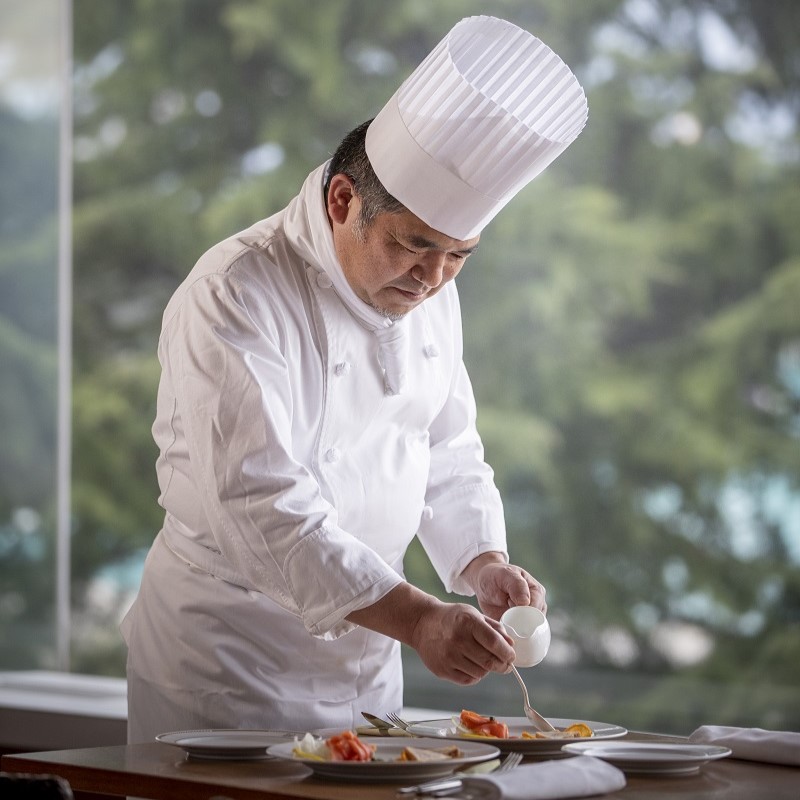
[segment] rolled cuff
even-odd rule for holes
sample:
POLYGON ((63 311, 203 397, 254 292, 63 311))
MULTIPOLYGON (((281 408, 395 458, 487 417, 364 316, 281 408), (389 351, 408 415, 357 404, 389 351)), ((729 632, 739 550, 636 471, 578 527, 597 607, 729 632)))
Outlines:
POLYGON ((302 538, 287 556, 283 572, 291 595, 299 601, 300 615, 306 629, 313 635, 326 640, 336 639, 354 629, 356 625, 345 619, 352 611, 372 605, 403 581, 402 577, 368 546, 338 528, 325 526, 302 538))

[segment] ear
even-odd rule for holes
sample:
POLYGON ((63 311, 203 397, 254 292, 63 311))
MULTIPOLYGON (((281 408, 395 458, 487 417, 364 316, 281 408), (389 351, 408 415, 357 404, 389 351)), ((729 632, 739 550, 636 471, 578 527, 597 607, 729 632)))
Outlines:
POLYGON ((338 224, 342 224, 346 222, 350 209, 351 203, 355 197, 355 191, 351 180, 344 173, 338 173, 331 178, 330 184, 327 197, 327 208, 328 214, 332 222, 338 224))

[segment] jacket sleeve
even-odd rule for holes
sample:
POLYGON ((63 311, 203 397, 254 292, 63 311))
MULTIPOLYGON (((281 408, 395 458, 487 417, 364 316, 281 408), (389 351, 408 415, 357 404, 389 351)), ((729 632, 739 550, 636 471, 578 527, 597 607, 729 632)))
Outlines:
POLYGON ((334 639, 355 627, 344 618, 353 610, 373 604, 401 581, 401 577, 367 546, 338 526, 336 510, 326 501, 312 472, 294 457, 292 450, 293 405, 289 366, 282 352, 280 312, 266 313, 264 293, 227 274, 209 274, 199 279, 188 289, 182 303, 165 326, 159 351, 165 373, 172 377, 176 409, 185 438, 191 475, 215 544, 210 548, 196 548, 212 573, 216 562, 235 575, 243 586, 260 591, 286 610, 300 617, 310 634, 334 639))
POLYGON ((508 561, 505 522, 501 498, 494 482, 493 471, 484 460, 484 450, 476 425, 476 406, 472 387, 462 357, 463 350, 460 314, 455 286, 450 284, 450 299, 451 305, 449 327, 452 332, 452 361, 454 365, 446 402, 430 428, 431 465, 426 496, 427 512, 424 516, 418 535, 447 591, 469 596, 475 593, 459 576, 470 562, 481 553, 490 551, 501 552, 508 561))

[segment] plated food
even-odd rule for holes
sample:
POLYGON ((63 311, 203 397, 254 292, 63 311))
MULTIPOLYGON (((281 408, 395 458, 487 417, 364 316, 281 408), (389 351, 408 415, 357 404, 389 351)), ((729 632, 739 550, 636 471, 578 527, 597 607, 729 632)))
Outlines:
POLYGON ((411 725, 410 731, 415 735, 451 739, 464 743, 471 741, 490 743, 504 753, 513 752, 522 752, 528 759, 568 757, 561 749, 567 742, 576 740, 590 741, 611 739, 624 736, 629 732, 624 727, 606 722, 557 718, 549 718, 548 721, 557 729, 556 733, 539 735, 527 717, 485 717, 508 728, 508 738, 502 738, 491 735, 487 730, 482 733, 467 729, 462 726, 460 715, 448 719, 436 720, 429 720, 411 725), (579 726, 586 726, 592 733, 591 737, 574 735, 585 731, 579 726), (573 729, 568 735, 563 732, 573 729))
MULTIPOLYGON (((462 710, 460 717, 453 719, 458 732, 467 736, 478 736, 484 738, 508 739, 517 737, 510 734, 508 724, 500 721, 492 716, 485 716, 469 710, 462 710)), ((535 729, 523 730, 519 733, 519 738, 526 739, 561 739, 588 738, 594 736, 594 732, 588 724, 581 722, 574 722, 563 728, 558 728, 554 731, 543 732, 535 729)))
POLYGON ((464 767, 497 758, 500 749, 487 743, 475 741, 461 741, 452 749, 453 745, 439 738, 416 737, 412 739, 383 739, 374 743, 362 741, 353 731, 343 731, 322 737, 308 734, 293 741, 274 745, 267 750, 269 756, 301 764, 320 777, 367 781, 414 780, 444 776, 464 767), (333 761, 330 740, 342 737, 334 746, 334 751, 340 754, 356 756, 367 748, 371 757, 367 760, 346 759, 333 761))
MULTIPOLYGON (((310 733, 301 738, 296 737, 292 755, 302 759, 338 762, 346 761, 355 762, 366 762, 385 759, 386 753, 381 757, 376 756, 378 745, 364 742, 354 731, 346 730, 327 738, 317 737, 310 733)), ((397 752, 392 751, 392 760, 402 762, 427 762, 463 758, 465 753, 456 745, 450 745, 430 747, 408 746, 403 747, 397 752)))

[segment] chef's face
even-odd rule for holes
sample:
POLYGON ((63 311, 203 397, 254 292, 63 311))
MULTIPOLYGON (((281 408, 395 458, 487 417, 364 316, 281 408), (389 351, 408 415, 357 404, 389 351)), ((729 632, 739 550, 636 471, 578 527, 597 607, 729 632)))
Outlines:
POLYGON ((398 319, 437 293, 459 273, 466 259, 477 247, 479 237, 464 241, 451 238, 432 228, 410 212, 380 214, 364 229, 358 222, 361 205, 349 179, 337 174, 332 180, 328 197, 328 211, 332 226, 336 251, 348 282, 358 297, 389 318, 398 319))

